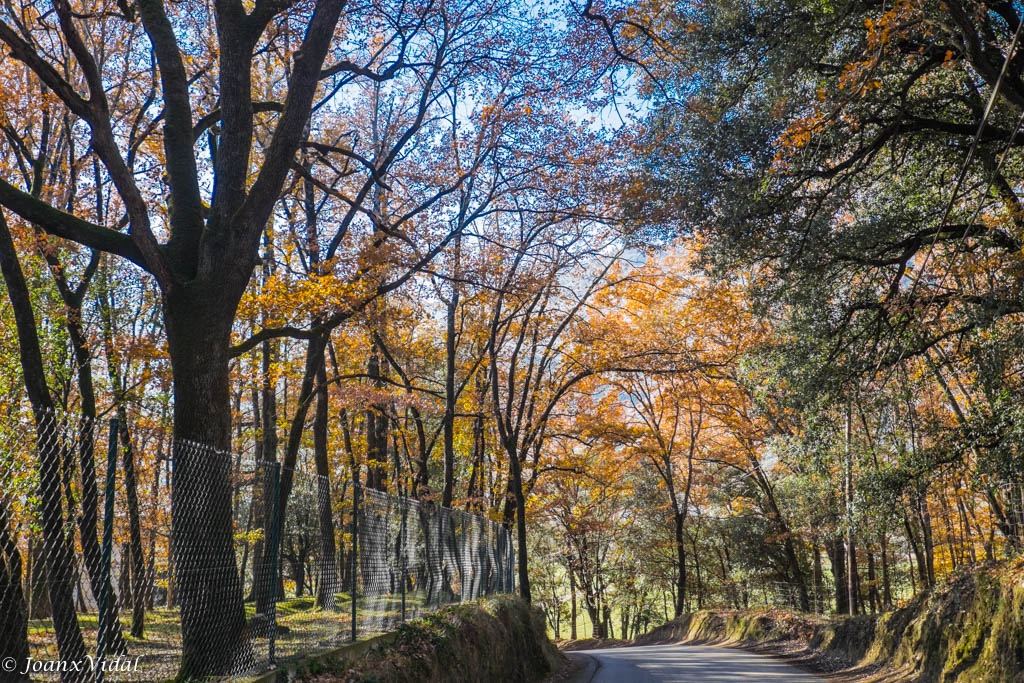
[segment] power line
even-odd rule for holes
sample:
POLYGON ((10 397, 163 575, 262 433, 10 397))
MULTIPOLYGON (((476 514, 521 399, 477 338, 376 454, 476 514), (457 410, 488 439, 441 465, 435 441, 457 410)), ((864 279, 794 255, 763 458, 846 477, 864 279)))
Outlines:
MULTIPOLYGON (((1008 70, 1009 65, 1024 29, 1024 17, 1018 25, 1006 54, 998 77, 985 107, 982 118, 974 135, 965 160, 958 174, 952 191, 941 218, 937 224, 924 260, 917 272, 906 298, 908 302, 912 300, 932 258, 942 227, 949 219, 976 152, 1008 70)), ((943 273, 924 306, 925 312, 934 302, 938 293, 952 270, 967 238, 968 231, 966 228, 955 245, 954 251, 943 273)), ((1008 153, 1024 122, 1023 111, 1006 142, 993 176, 997 175, 1001 169, 1008 153)), ((966 225, 971 225, 980 214, 987 195, 994 181, 990 178, 977 207, 966 225)), ((879 353, 875 368, 875 375, 879 372, 887 353, 879 353)), ((894 367, 906 359, 907 349, 903 348, 893 366, 894 367)), ((890 344, 885 345, 887 349, 897 342, 898 333, 890 337, 890 344)), ((903 329, 909 328, 910 323, 909 316, 903 321, 903 329)), ((926 326, 936 320, 926 321, 926 326)))
MULTIPOLYGON (((942 217, 938 223, 927 253, 918 273, 918 277, 914 279, 908 298, 912 298, 930 260, 936 244, 941 226, 948 220, 956 201, 961 185, 965 179, 994 105, 1008 70, 1008 66, 1024 27, 1024 18, 1019 23, 1009 48, 1004 58, 1003 64, 986 106, 981 120, 971 143, 967 156, 954 184, 953 190, 947 203, 942 217)), ((1017 135, 1016 127, 1007 145, 1007 150, 1012 139, 1017 135)), ((991 185, 990 181, 986 194, 991 185)), ((1018 128, 1021 123, 1018 119, 1018 128)))

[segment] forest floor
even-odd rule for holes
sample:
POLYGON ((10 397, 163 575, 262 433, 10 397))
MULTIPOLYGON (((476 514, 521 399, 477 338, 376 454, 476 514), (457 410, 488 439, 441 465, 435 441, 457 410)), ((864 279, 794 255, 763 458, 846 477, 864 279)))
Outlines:
MULTIPOLYGON (((338 593, 334 610, 316 608, 314 596, 307 596, 281 600, 276 604, 277 630, 275 638, 275 656, 277 660, 285 660, 339 647, 351 641, 351 601, 348 593, 338 593)), ((146 612, 144 638, 129 638, 130 613, 122 609, 121 618, 129 659, 138 658, 137 680, 153 681, 173 678, 179 666, 181 651, 181 614, 179 609, 158 608, 146 612)), ((389 595, 372 598, 360 598, 357 602, 357 637, 362 640, 396 628, 403 622, 402 597, 389 595)), ((28 629, 30 654, 37 661, 59 660, 54 629, 50 619, 29 620, 28 629)), ((97 614, 79 613, 78 620, 88 652, 95 652, 98 628, 97 614)), ((269 658, 269 641, 265 633, 252 636, 252 645, 257 663, 266 663, 269 658)), ((413 619, 423 614, 421 597, 409 594, 405 600, 405 620, 413 619)), ((252 602, 245 605, 247 620, 251 620, 256 612, 252 602)))

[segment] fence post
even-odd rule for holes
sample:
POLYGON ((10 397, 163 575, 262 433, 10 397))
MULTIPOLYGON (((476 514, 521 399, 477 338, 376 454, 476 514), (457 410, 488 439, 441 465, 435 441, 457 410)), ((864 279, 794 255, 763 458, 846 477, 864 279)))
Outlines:
POLYGON ((276 635, 277 631, 276 612, 276 603, 278 599, 276 592, 279 581, 278 547, 280 536, 280 476, 281 464, 273 461, 270 474, 273 493, 272 516, 268 551, 270 555, 268 578, 271 584, 268 589, 270 603, 269 607, 271 612, 269 623, 268 648, 268 663, 273 667, 276 657, 276 635))
POLYGON ((350 599, 351 605, 351 639, 354 643, 357 638, 357 582, 358 560, 357 556, 358 550, 358 516, 359 494, 359 485, 355 484, 353 488, 352 544, 351 557, 351 574, 350 599))
POLYGON ((119 428, 118 421, 115 417, 109 421, 110 428, 105 489, 103 538, 101 556, 101 583, 98 609, 97 661, 100 665, 96 672, 96 681, 103 682, 103 663, 107 645, 107 634, 111 626, 107 607, 109 599, 110 571, 112 559, 112 546, 115 486, 119 428))

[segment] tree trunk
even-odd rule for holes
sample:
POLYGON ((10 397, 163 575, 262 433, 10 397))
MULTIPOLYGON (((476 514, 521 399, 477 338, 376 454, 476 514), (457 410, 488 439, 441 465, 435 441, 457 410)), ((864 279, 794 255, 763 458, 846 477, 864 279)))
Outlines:
POLYGON ((484 481, 485 433, 484 418, 482 412, 478 412, 473 423, 473 446, 471 471, 467 488, 467 496, 466 509, 470 511, 483 512, 485 508, 483 490, 484 492, 484 481))
POLYGON ((888 544, 886 535, 883 533, 881 540, 881 564, 883 588, 883 593, 882 597, 883 603, 883 610, 888 610, 892 609, 892 596, 889 572, 888 544))
MULTIPOLYGON (((436 503, 424 503, 419 506, 419 523, 421 528, 425 578, 425 593, 424 604, 431 606, 444 604, 452 592, 442 567, 444 554, 443 523, 444 510, 438 507, 436 503)), ((361 544, 364 536, 360 533, 361 544)), ((360 525, 364 519, 361 515, 360 525)), ((371 542, 376 543, 375 537, 371 542)))
MULTIPOLYGON (((442 506, 448 508, 452 506, 455 473, 454 428, 456 405, 455 375, 456 371, 456 315, 459 304, 459 292, 457 286, 453 284, 452 298, 447 302, 446 313, 446 333, 445 342, 446 354, 445 377, 445 406, 443 418, 444 460, 444 477, 442 497, 442 506)), ((457 240, 455 249, 459 249, 457 240)))
MULTIPOLYGON (((47 384, 30 295, 3 212, 0 210, 0 266, 14 314, 17 330, 24 384, 32 407, 36 429, 39 483, 37 488, 48 581, 49 596, 53 612, 53 622, 60 658, 66 661, 82 661, 85 657, 85 648, 74 607, 73 590, 76 573, 74 559, 64 533, 65 521, 61 489, 61 448, 54 408, 47 384)), ((66 672, 61 678, 68 680, 78 680, 85 677, 66 672)))
POLYGON ((262 506, 261 523, 263 536, 255 545, 253 563, 253 591, 256 615, 269 615, 276 593, 276 579, 278 575, 274 553, 269 551, 269 544, 274 533, 275 520, 278 524, 284 517, 279 515, 277 520, 274 519, 274 506, 279 500, 280 479, 283 473, 278 470, 277 491, 274 485, 274 470, 277 466, 277 453, 279 442, 277 431, 277 406, 276 385, 271 378, 272 367, 276 354, 276 348, 266 341, 262 344, 261 433, 261 466, 258 470, 257 479, 258 486, 254 488, 254 502, 259 491, 262 506))
MULTIPOLYGON (((45 565, 50 606, 60 656, 62 660, 79 661, 84 659, 85 649, 74 606, 73 597, 77 571, 73 555, 64 533, 65 521, 60 492, 60 446, 57 431, 57 425, 52 410, 43 410, 36 413, 37 435, 36 443, 39 460, 39 483, 38 490, 45 565)), ((80 680, 74 674, 63 674, 61 679, 80 680)))
POLYGON ((857 562, 856 547, 853 541, 852 535, 849 535, 846 547, 847 571, 848 607, 850 615, 854 615, 860 612, 859 579, 857 568, 857 562))
POLYGON ((228 452, 231 445, 231 423, 228 356, 234 305, 226 305, 197 284, 182 284, 165 297, 166 328, 174 381, 174 461, 172 495, 173 552, 176 569, 182 624, 182 659, 179 678, 232 674, 249 669, 256 663, 246 635, 242 588, 237 571, 233 542, 231 462, 228 452))
POLYGON ((49 583, 43 546, 30 535, 28 542, 28 552, 26 574, 28 588, 27 593, 28 618, 31 620, 48 619, 52 617, 52 611, 47 587, 49 583))
POLYGON ((918 575, 923 588, 929 585, 925 558, 910 520, 909 516, 904 515, 903 519, 904 527, 909 545, 917 564, 918 575))
POLYGON ((570 640, 578 640, 577 622, 578 618, 577 601, 576 582, 575 573, 570 566, 568 570, 570 582, 570 591, 571 605, 570 640))
MULTIPOLYGON (((25 680, 29 677, 21 675, 29 656, 26 606, 22 589, 22 560, 15 538, 9 534, 10 525, 8 503, 3 493, 0 493, 0 661, 11 659, 16 663, 13 673, 0 670, 0 683, 11 683, 25 680)), ((0 470, 0 474, 5 479, 9 472, 0 470)))
MULTIPOLYGON (((388 414, 387 407, 376 401, 366 412, 367 469, 366 488, 385 491, 387 482, 387 428, 388 414)), ((382 374, 380 368, 379 349, 375 340, 372 345, 367 367, 367 374, 376 390, 381 390, 384 386, 382 374)))
POLYGON ((684 530, 685 515, 677 510, 673 513, 675 537, 676 553, 676 598, 674 615, 677 619, 686 612, 685 608, 687 584, 686 553, 685 547, 684 530))
POLYGON ((872 615, 879 611, 879 603, 876 576, 874 554, 871 548, 867 547, 868 571, 868 601, 872 615))
MULTIPOLYGON (((300 386, 297 409, 290 423, 281 472, 278 511, 280 520, 287 520, 287 510, 293 485, 295 469, 305 427, 309 407, 314 402, 317 377, 320 372, 324 371, 324 382, 326 382, 325 365, 325 350, 328 337, 321 335, 308 340, 303 377, 300 386)), ((313 325, 318 324, 315 319, 313 325)))
POLYGON ((927 576, 927 587, 934 587, 936 582, 934 567, 934 545, 930 513, 927 504, 927 498, 925 492, 920 492, 918 499, 918 510, 922 531, 922 537, 927 576))
POLYGON ((854 499, 853 453, 852 444, 852 412, 849 402, 846 409, 845 448, 844 497, 846 517, 846 557, 847 561, 848 601, 849 615, 855 615, 858 610, 858 599, 855 539, 853 509, 854 499))
POLYGON ((806 583, 793 540, 793 534, 775 499, 774 491, 758 460, 748 453, 748 458, 753 468, 755 475, 754 479, 764 495, 769 506, 770 516, 783 540, 783 547, 787 560, 789 572, 797 586, 801 610, 809 611, 810 607, 806 583))
POLYGON ((305 552, 300 548, 293 557, 289 558, 289 562, 293 579, 295 584, 295 597, 300 598, 304 596, 305 582, 305 561, 306 559, 305 552))
POLYGON ((530 582, 528 572, 527 549, 527 532, 525 516, 525 498, 522 479, 521 464, 518 455, 508 448, 509 454, 510 478, 509 485, 514 499, 515 521, 515 526, 517 541, 517 556, 518 576, 521 596, 527 603, 531 602, 530 582))
MULTIPOLYGON (((100 293, 103 334, 107 363, 108 375, 114 392, 124 475, 124 484, 128 508, 129 534, 129 553, 131 584, 129 592, 123 595, 129 595, 132 612, 131 637, 140 639, 144 636, 146 574, 144 564, 138 491, 134 462, 134 454, 125 401, 123 383, 113 337, 113 302, 110 298, 105 275, 102 281, 103 289, 100 293)), ((85 476, 83 457, 83 489, 85 476)), ((116 635, 121 636, 119 627, 116 635)), ((86 359, 79 359, 80 364, 86 359)))
POLYGON ((821 605, 824 594, 822 578, 821 548, 815 543, 812 548, 813 558, 813 584, 814 598, 812 607, 815 613, 823 613, 824 611, 821 605))
POLYGON ((700 555, 698 548, 698 537, 696 531, 691 538, 691 547, 693 555, 694 575, 696 586, 697 610, 702 610, 704 607, 704 586, 701 572, 700 555))
MULTIPOLYGON (((95 469, 96 408, 91 367, 91 357, 85 333, 77 321, 83 319, 80 303, 66 296, 65 302, 68 307, 69 322, 67 328, 75 352, 77 380, 81 402, 80 411, 82 420, 78 432, 78 444, 81 485, 81 514, 78 518, 79 533, 85 567, 93 597, 98 601, 102 589, 102 556, 97 530, 99 497, 95 469)), ((107 653, 126 654, 127 646, 122 635, 117 600, 108 600, 106 605, 105 634, 107 653)), ((115 595, 108 576, 106 591, 109 596, 115 595)), ((62 280, 59 285, 60 290, 67 290, 62 280)), ((70 513, 72 502, 70 498, 68 502, 70 513)))
POLYGON ((849 593, 847 583, 847 565, 844 541, 840 538, 836 538, 831 541, 828 548, 830 562, 835 584, 836 614, 845 614, 849 612, 850 605, 849 600, 849 593))
POLYGON ((322 361, 317 373, 318 388, 316 398, 316 408, 313 426, 314 450, 317 478, 317 503, 320 538, 318 558, 319 568, 319 577, 317 585, 317 606, 326 609, 336 609, 335 595, 338 591, 338 575, 335 548, 335 532, 332 507, 330 469, 328 459, 328 397, 326 367, 322 361))
POLYGON ((605 624, 601 614, 600 605, 596 603, 591 603, 588 599, 587 604, 587 611, 591 622, 592 628, 591 637, 598 639, 603 639, 607 638, 605 624))
POLYGON ((146 573, 143 552, 139 504, 134 463, 134 452, 127 420, 127 412, 122 404, 118 409, 119 421, 119 429, 121 433, 125 491, 128 505, 129 537, 129 552, 131 567, 131 604, 132 608, 131 637, 143 639, 146 602, 146 573))

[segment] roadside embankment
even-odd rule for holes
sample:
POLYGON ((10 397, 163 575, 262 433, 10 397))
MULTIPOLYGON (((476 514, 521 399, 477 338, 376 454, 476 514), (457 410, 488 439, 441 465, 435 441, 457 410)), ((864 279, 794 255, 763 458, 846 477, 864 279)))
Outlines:
POLYGON ((364 681, 378 683, 463 683, 467 681, 493 681, 497 683, 527 683, 541 679, 559 667, 563 659, 547 637, 542 615, 522 601, 511 597, 501 597, 475 603, 450 606, 406 624, 396 633, 364 651, 347 655, 345 648, 334 654, 306 662, 297 673, 300 680, 321 683, 332 683, 364 681))
POLYGON ((675 642, 731 645, 783 656, 817 671, 832 672, 837 680, 998 683, 1024 681, 1024 564, 977 567, 959 574, 901 608, 879 616, 821 618, 782 611, 702 611, 684 616, 657 628, 637 641, 637 645, 675 642))
POLYGON ((564 652, 568 652, 580 650, 603 649, 628 646, 633 645, 633 641, 614 639, 588 638, 585 639, 554 641, 560 651, 564 652))

